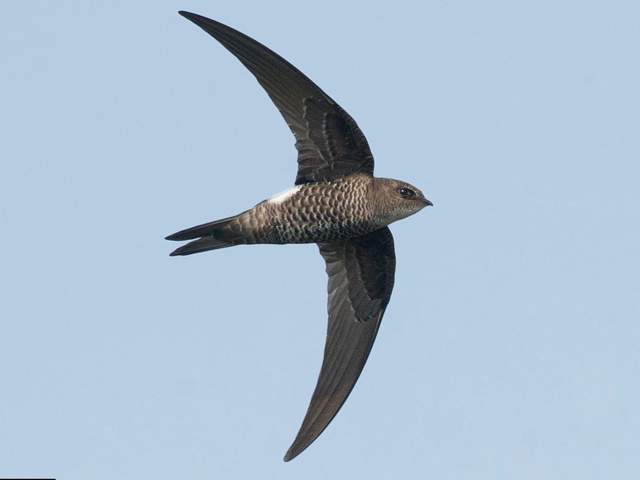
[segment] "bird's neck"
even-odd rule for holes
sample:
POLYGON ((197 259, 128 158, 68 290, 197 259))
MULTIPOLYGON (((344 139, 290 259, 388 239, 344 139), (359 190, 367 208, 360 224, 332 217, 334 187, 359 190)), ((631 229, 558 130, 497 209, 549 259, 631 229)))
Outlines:
POLYGON ((371 204, 373 207, 373 218, 377 226, 382 227, 386 226, 394 221, 392 204, 389 193, 392 180, 387 178, 381 178, 373 177, 373 180, 371 188, 371 204))

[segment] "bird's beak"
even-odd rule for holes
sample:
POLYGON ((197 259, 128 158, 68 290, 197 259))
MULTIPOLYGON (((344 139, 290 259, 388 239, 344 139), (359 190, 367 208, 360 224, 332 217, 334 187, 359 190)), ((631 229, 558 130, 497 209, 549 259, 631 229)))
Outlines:
POLYGON ((429 200, 425 198, 422 199, 422 200, 424 204, 424 206, 433 206, 433 203, 429 200))

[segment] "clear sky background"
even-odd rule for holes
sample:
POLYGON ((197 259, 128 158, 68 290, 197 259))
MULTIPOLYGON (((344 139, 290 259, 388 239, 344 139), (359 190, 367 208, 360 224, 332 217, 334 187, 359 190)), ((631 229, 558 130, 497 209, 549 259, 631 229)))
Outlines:
POLYGON ((308 479, 345 478, 522 479, 636 479, 640 470, 640 87, 640 5, 634 1, 397 1, 391 2, 185 1, 3 1, 0 32, 0 476, 55 476, 59 479, 222 478, 308 479), (367 136, 376 158, 376 175, 401 178, 421 187, 436 206, 393 226, 398 258, 396 288, 370 359, 348 403, 320 439, 291 464, 281 461, 302 420, 320 367, 326 324, 326 281, 322 259, 313 245, 240 247, 183 258, 168 258, 175 245, 162 237, 179 229, 239 212, 294 183, 296 158, 291 133, 254 79, 226 49, 175 12, 183 8, 226 22, 273 48, 305 72, 354 116, 367 136))

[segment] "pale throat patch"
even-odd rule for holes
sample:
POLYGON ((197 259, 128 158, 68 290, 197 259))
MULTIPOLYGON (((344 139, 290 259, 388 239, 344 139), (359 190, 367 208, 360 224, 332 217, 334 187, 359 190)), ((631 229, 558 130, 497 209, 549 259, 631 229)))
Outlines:
POLYGON ((266 201, 269 203, 274 203, 278 204, 282 203, 286 200, 291 197, 301 189, 300 184, 277 194, 271 197, 266 201))

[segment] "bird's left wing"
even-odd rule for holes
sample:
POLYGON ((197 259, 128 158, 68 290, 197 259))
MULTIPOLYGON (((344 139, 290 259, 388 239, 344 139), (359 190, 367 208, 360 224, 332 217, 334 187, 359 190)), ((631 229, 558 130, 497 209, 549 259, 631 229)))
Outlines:
POLYGON ((319 244, 320 252, 325 260, 328 277, 328 308, 329 320, 323 362, 317 384, 305 417, 296 438, 284 458, 286 462, 298 455, 318 437, 336 415, 353 388, 365 364, 375 339, 381 320, 393 289, 395 270, 395 258, 393 236, 387 227, 361 237, 319 244))
POLYGON ((283 58, 265 46, 240 32, 212 19, 192 13, 181 11, 181 15, 193 22, 217 40, 241 61, 246 68, 251 72, 266 91, 286 121, 295 137, 298 154, 298 169, 295 184, 299 184, 329 180, 355 173, 373 174, 374 160, 365 137, 352 117, 305 75, 283 58))

